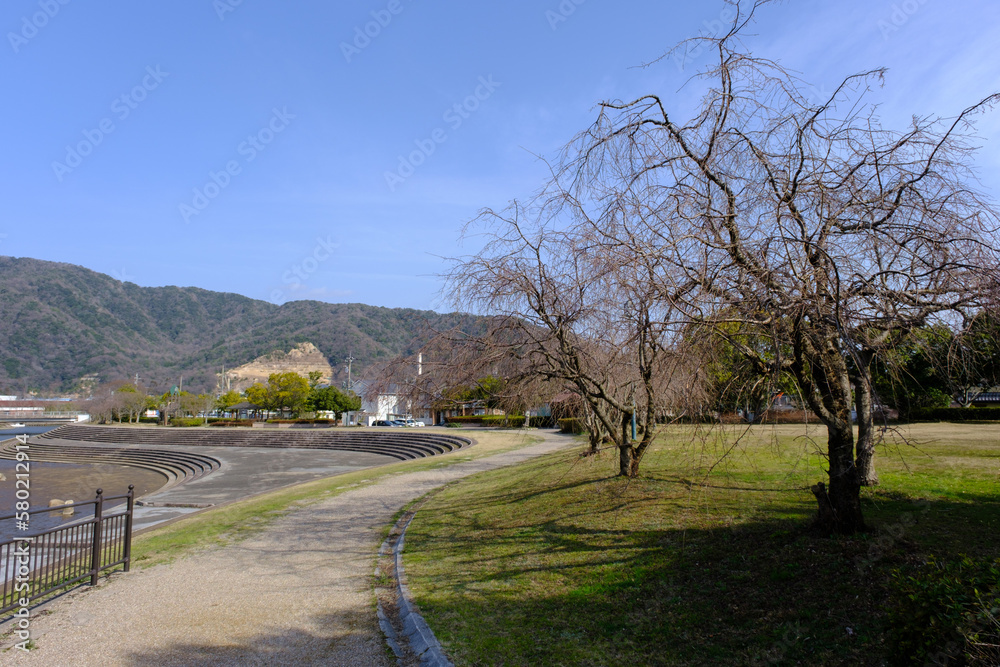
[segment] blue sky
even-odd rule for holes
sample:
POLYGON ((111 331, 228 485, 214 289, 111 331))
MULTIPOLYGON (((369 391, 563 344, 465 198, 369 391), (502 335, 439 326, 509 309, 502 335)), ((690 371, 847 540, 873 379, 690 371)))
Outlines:
MULTIPOLYGON (((690 108, 693 95, 681 86, 709 55, 684 62, 669 58, 641 69, 681 40, 718 27, 725 3, 688 1, 526 0, 486 3, 373 0, 335 3, 306 0, 136 0, 126 3, 73 0, 5 0, 0 9, 0 81, 4 95, 0 173, 0 254, 74 263, 142 285, 176 284, 237 293, 274 302, 305 299, 446 310, 436 275, 445 269, 441 259, 475 249, 458 245, 459 229, 481 209, 531 195, 547 175, 537 156, 549 157, 593 120, 597 101, 656 92, 680 109, 690 108)), ((760 12, 750 46, 796 71, 822 94, 850 73, 884 65, 890 69, 885 88, 877 93, 886 126, 902 127, 913 114, 950 116, 1000 88, 1000 6, 987 0, 826 1, 802 0, 771 5, 760 12)), ((983 149, 978 158, 984 190, 996 193, 1000 184, 999 110, 980 120, 983 149)))

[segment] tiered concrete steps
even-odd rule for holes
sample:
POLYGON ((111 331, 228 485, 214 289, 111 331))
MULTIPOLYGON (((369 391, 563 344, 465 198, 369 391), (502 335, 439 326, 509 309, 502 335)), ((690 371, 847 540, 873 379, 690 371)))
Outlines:
MULTIPOLYGON (((31 461, 61 463, 106 464, 134 467, 157 472, 167 478, 167 484, 161 489, 167 489, 177 484, 207 475, 221 466, 221 462, 214 457, 180 451, 103 445, 91 445, 75 442, 69 445, 58 442, 32 441, 27 451, 31 461)), ((0 444, 0 459, 13 460, 17 457, 16 439, 0 444)))
POLYGON ((193 447, 207 446, 222 447, 310 448, 374 453, 405 460, 420 458, 454 451, 473 444, 470 439, 449 434, 429 433, 419 429, 401 431, 384 431, 361 429, 299 429, 263 430, 210 428, 114 427, 75 425, 66 425, 35 438, 33 442, 59 442, 68 447, 80 442, 95 444, 162 446, 167 445, 193 447))

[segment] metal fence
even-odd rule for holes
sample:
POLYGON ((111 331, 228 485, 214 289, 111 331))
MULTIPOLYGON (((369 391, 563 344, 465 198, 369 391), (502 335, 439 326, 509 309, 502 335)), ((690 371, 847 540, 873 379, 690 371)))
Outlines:
POLYGON ((87 413, 78 411, 46 411, 26 409, 10 408, 0 408, 0 419, 14 419, 37 420, 60 419, 70 419, 77 421, 81 415, 90 417, 87 413))
POLYGON ((102 489, 98 489, 95 500, 28 511, 0 517, 0 525, 30 525, 30 517, 49 513, 84 512, 94 514, 76 522, 32 535, 28 535, 0 543, 0 573, 3 589, 0 599, 0 615, 25 606, 22 602, 34 603, 49 594, 89 579, 90 585, 96 585, 100 572, 122 565, 125 572, 130 570, 131 552, 131 538, 134 509, 134 486, 130 484, 128 494, 104 498, 102 489), (104 504, 125 499, 124 509, 104 513, 104 504))

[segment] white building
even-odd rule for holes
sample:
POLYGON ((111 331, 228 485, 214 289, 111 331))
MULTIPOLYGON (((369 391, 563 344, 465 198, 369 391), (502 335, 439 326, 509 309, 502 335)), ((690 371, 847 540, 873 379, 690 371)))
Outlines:
POLYGON ((345 425, 360 425, 370 426, 377 421, 404 419, 410 418, 423 421, 428 424, 433 424, 433 413, 430 407, 415 406, 411 400, 397 393, 383 393, 370 400, 366 397, 366 386, 361 382, 355 384, 354 390, 362 399, 362 407, 360 412, 345 413, 345 425))

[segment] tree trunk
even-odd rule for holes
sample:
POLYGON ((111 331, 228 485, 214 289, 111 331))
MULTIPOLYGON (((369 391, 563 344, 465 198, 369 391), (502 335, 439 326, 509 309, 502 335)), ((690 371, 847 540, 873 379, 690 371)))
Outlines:
POLYGON ((864 529, 860 500, 860 485, 854 454, 854 434, 851 414, 852 397, 849 368, 838 346, 835 331, 811 331, 800 322, 796 336, 794 371, 803 387, 807 401, 827 427, 829 476, 828 485, 820 483, 811 488, 818 501, 817 529, 827 534, 852 534, 864 529))
POLYGON ((642 457, 642 453, 640 449, 630 444, 626 445, 619 444, 619 471, 618 476, 633 478, 638 477, 642 457))
POLYGON ((828 425, 829 487, 827 488, 821 483, 813 487, 813 492, 817 497, 819 508, 817 523, 818 528, 825 533, 852 534, 865 529, 860 502, 860 483, 854 457, 854 442, 852 425, 849 418, 845 420, 839 419, 828 425))
POLYGON ((586 455, 596 455, 599 451, 600 447, 604 440, 605 432, 600 420, 589 410, 585 410, 584 415, 584 421, 586 428, 587 426, 590 448, 586 455))
POLYGON ((641 458, 640 453, 634 447, 630 463, 629 474, 629 478, 634 478, 638 477, 641 458))
POLYGON ((874 466, 875 446, 873 407, 870 368, 872 353, 863 351, 859 360, 860 368, 855 383, 855 403, 857 415, 858 433, 858 439, 856 445, 856 464, 859 482, 863 486, 872 486, 880 483, 874 466))
POLYGON ((634 478, 638 477, 641 462, 645 453, 652 443, 655 436, 655 429, 647 420, 643 422, 642 427, 643 436, 641 441, 631 440, 631 412, 625 416, 619 447, 619 476, 634 478), (629 428, 623 428, 627 424, 629 428))
POLYGON ((637 477, 640 460, 637 449, 631 437, 631 425, 632 413, 628 412, 622 412, 621 417, 620 439, 618 443, 619 451, 619 471, 618 475, 632 478, 637 477))
POLYGON ((593 456, 599 453, 600 446, 603 440, 603 435, 599 430, 595 429, 589 431, 589 443, 590 447, 587 453, 588 456, 593 456))
POLYGON ((636 464, 634 454, 634 450, 631 445, 619 444, 619 476, 630 477, 635 477, 636 464))

